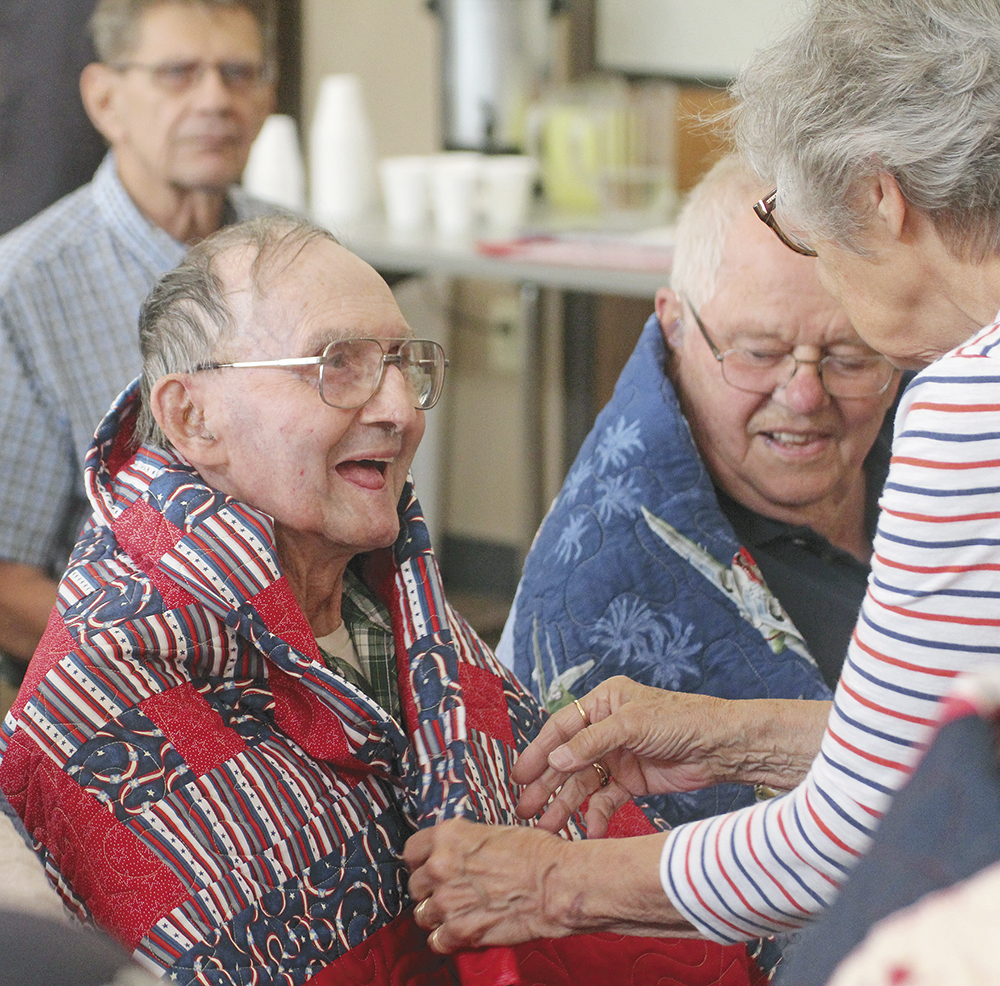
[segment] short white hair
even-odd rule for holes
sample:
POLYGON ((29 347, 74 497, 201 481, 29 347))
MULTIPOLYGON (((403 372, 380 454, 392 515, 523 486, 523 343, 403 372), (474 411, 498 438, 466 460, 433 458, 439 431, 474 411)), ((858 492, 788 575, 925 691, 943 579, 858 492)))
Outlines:
POLYGON ((730 232, 736 219, 743 213, 749 214, 755 202, 771 190, 738 155, 729 154, 717 162, 690 192, 678 216, 671 276, 671 286, 675 292, 688 298, 699 309, 713 299, 718 286, 718 274, 730 232))

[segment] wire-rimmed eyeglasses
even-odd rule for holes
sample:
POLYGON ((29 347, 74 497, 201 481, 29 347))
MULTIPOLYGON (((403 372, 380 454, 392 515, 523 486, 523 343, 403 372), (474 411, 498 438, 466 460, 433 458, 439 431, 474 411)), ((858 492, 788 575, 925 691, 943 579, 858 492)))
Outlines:
POLYGON ((769 194, 754 204, 753 209, 759 219, 769 227, 783 244, 796 253, 809 257, 816 257, 817 253, 804 243, 781 229, 774 214, 777 203, 777 188, 769 194))
POLYGON ((322 402, 332 407, 345 410, 357 409, 365 405, 374 397, 382 383, 386 365, 396 366, 402 375, 415 408, 425 410, 432 408, 440 397, 448 363, 443 348, 436 342, 425 339, 390 339, 352 338, 332 342, 325 347, 321 355, 313 357, 203 364, 196 367, 196 371, 230 368, 272 368, 291 369, 313 366, 319 366, 319 391, 322 402))
POLYGON ((270 82, 273 76, 273 66, 267 62, 241 61, 224 61, 216 63, 197 61, 178 61, 150 64, 135 62, 118 62, 111 66, 115 71, 122 72, 135 69, 147 72, 155 84, 169 92, 182 93, 199 84, 207 71, 215 69, 223 85, 230 91, 242 94, 250 93, 270 82))
POLYGON ((817 360, 798 359, 791 352, 735 348, 721 352, 711 338, 701 318, 689 300, 685 300, 702 335, 721 367, 723 379, 736 389, 751 393, 768 394, 787 386, 802 364, 815 366, 822 385, 828 396, 842 398, 862 398, 876 396, 886 391, 897 369, 883 356, 878 354, 827 355, 817 360))

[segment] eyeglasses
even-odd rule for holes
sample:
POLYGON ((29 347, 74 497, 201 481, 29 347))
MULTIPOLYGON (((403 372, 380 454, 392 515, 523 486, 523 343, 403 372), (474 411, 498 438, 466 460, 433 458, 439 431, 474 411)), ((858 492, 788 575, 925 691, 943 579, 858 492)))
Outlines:
POLYGON ((136 69, 148 72, 154 83, 166 91, 179 94, 187 91, 199 84, 207 71, 214 69, 225 87, 235 93, 248 94, 271 80, 273 72, 271 64, 246 61, 231 61, 212 63, 191 61, 187 62, 167 62, 152 64, 133 62, 124 62, 113 65, 114 70, 121 72, 136 69))
POLYGON ((774 214, 777 204, 777 188, 768 195, 754 204, 753 208, 758 218, 770 228, 784 245, 795 252, 808 257, 816 257, 817 253, 805 244, 782 230, 778 223, 774 214))
POLYGON ((897 370, 883 355, 829 355, 817 360, 802 360, 787 352, 735 348, 721 352, 710 338, 705 325, 689 300, 685 299, 699 329, 715 358, 720 363, 723 379, 736 389, 752 393, 769 394, 788 385, 802 364, 815 365, 822 385, 828 396, 842 398, 861 398, 874 396, 885 392, 897 370))
POLYGON ((227 368, 276 368, 289 369, 312 366, 319 366, 319 391, 322 402, 332 407, 347 410, 361 408, 373 398, 381 386, 386 365, 395 365, 403 375, 413 407, 423 410, 432 408, 440 397, 448 361, 439 343, 424 339, 378 339, 360 338, 335 341, 327 345, 320 356, 301 358, 202 364, 194 369, 200 371, 227 368), (386 352, 382 344, 388 344, 392 351, 386 352))

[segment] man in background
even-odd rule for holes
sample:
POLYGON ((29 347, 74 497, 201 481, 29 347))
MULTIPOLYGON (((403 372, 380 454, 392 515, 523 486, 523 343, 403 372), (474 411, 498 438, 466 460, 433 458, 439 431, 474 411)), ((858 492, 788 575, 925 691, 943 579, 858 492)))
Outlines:
POLYGON ((253 141, 274 103, 274 0, 99 0, 89 25, 99 60, 86 66, 79 81, 85 109, 111 149, 90 183, 60 200, 0 240, 0 431, 6 436, 0 451, 0 639, 7 704, 43 631, 55 598, 55 588, 84 516, 83 459, 97 425, 114 398, 138 372, 140 364, 135 325, 140 303, 158 276, 178 264, 188 247, 222 226, 272 209, 236 189, 253 141))
MULTIPOLYGON (((656 310, 534 542, 497 654, 554 710, 617 673, 655 687, 733 698, 831 698, 865 590, 879 495, 888 466, 889 446, 878 436, 899 384, 896 370, 861 341, 841 309, 818 283, 814 259, 790 252, 755 216, 749 204, 768 192, 740 161, 731 157, 720 161, 695 189, 678 220, 672 286, 657 292, 656 310)), ((672 824, 741 807, 760 793, 749 787, 722 785, 699 792, 655 798, 657 812, 672 824)), ((815 702, 817 728, 826 721, 826 702, 815 702)))

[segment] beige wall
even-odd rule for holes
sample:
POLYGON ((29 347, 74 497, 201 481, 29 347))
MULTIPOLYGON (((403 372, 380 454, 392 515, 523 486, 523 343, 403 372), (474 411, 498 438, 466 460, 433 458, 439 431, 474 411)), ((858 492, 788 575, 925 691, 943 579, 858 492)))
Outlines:
POLYGON ((321 78, 328 73, 349 72, 359 75, 379 156, 406 153, 428 153, 437 149, 440 137, 440 104, 437 62, 438 32, 435 16, 427 10, 424 0, 303 0, 303 118, 307 132, 321 78))

